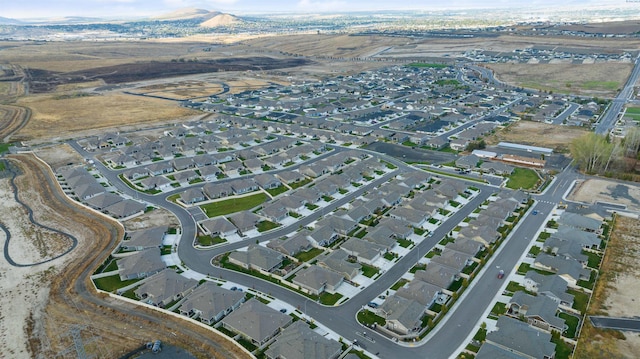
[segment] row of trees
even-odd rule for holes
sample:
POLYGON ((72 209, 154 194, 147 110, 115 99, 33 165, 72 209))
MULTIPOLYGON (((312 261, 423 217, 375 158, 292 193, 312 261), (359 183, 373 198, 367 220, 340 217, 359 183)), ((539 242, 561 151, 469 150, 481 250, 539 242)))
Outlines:
POLYGON ((627 133, 625 137, 621 139, 611 139, 605 136, 592 133, 588 133, 572 141, 570 148, 571 154, 581 169, 588 173, 595 174, 606 174, 614 170, 628 172, 633 171, 636 165, 636 161, 640 160, 639 152, 640 150, 640 128, 632 128, 627 133))

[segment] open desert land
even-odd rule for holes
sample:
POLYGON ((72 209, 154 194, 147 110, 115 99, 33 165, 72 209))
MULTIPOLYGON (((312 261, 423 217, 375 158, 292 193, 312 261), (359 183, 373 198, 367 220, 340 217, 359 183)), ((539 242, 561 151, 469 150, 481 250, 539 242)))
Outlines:
POLYGON ((511 142, 550 148, 557 152, 568 152, 569 145, 573 139, 580 137, 590 131, 576 127, 563 126, 562 131, 558 130, 558 126, 532 121, 520 120, 495 133, 494 135, 489 136, 484 140, 490 145, 495 145, 502 141, 511 142))
MULTIPOLYGON (((600 271, 600 277, 596 284, 587 313, 589 315, 597 315, 630 317, 640 313, 640 288, 637 284, 640 277, 640 256, 637 249, 640 245, 640 221, 636 218, 617 216, 613 230, 600 271)), ((592 326, 589 320, 585 320, 574 356, 577 359, 606 358, 637 358, 640 351, 640 335, 637 333, 598 329, 592 326)))
POLYGON ((502 81, 513 85, 558 93, 576 93, 582 95, 597 97, 613 97, 624 85, 633 67, 631 63, 614 63, 572 64, 565 63, 551 64, 524 64, 497 63, 485 65, 494 71, 496 78, 502 81))
POLYGON ((626 182, 621 182, 602 179, 588 179, 578 183, 572 192, 569 197, 570 200, 593 204, 600 202, 622 205, 626 206, 629 211, 640 212, 640 186, 626 182))

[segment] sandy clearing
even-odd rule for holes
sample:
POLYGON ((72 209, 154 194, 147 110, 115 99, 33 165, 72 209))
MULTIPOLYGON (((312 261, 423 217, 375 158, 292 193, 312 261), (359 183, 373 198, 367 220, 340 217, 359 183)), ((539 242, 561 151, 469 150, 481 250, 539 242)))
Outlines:
POLYGON ((588 203, 594 203, 599 201, 609 203, 626 205, 628 209, 636 212, 640 211, 640 186, 632 184, 600 179, 589 179, 578 184, 569 197, 570 200, 588 203))

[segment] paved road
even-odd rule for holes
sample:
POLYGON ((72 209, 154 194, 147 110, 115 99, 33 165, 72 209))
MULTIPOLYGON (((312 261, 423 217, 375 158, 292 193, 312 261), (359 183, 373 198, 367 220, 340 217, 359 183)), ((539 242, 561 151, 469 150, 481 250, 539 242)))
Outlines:
POLYGON ((614 329, 623 331, 627 331, 640 332, 640 318, 621 318, 611 317, 593 316, 589 316, 590 321, 595 327, 607 329, 614 329))
POLYGON ((630 100, 634 93, 634 87, 640 76, 640 53, 635 61, 635 65, 623 89, 612 102, 606 112, 601 116, 600 120, 596 126, 595 131, 596 133, 604 135, 608 134, 613 128, 624 105, 630 100))
POLYGON ((456 160, 458 156, 452 153, 439 151, 429 150, 417 148, 413 148, 399 144, 388 143, 384 142, 375 142, 365 147, 369 150, 379 152, 398 159, 410 162, 424 162, 438 164, 448 163, 456 160))
POLYGON ((580 107, 580 105, 575 103, 570 103, 570 105, 560 114, 551 122, 556 125, 560 125, 580 107))

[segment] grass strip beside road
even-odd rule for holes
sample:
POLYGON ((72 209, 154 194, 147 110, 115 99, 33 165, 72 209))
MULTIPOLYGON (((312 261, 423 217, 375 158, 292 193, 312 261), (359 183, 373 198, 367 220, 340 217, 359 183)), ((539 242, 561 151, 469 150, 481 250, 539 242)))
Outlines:
POLYGON ((209 218, 229 214, 251 209, 263 203, 268 200, 268 196, 263 193, 258 193, 253 195, 237 198, 233 198, 215 202, 206 204, 200 206, 203 211, 209 218))

